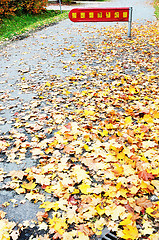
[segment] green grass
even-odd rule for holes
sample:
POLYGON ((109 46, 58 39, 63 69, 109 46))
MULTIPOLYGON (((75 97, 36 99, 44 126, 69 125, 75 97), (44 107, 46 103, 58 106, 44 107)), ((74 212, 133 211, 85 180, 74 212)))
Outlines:
POLYGON ((60 11, 54 10, 47 10, 47 11, 37 15, 27 14, 22 14, 17 16, 13 16, 9 18, 4 18, 2 19, 2 23, 0 23, 0 42, 2 42, 5 40, 9 40, 18 35, 26 34, 36 29, 37 28, 57 22, 68 17, 68 11, 66 11, 61 14, 60 11))
POLYGON ((159 0, 155 0, 154 2, 155 12, 156 18, 159 19, 159 0))

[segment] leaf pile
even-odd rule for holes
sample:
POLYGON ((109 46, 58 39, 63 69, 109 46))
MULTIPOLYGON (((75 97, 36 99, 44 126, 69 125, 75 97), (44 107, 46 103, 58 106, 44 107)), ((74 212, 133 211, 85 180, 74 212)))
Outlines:
MULTIPOLYGON (((3 188, 13 190, 18 194, 23 194, 25 198, 36 203, 40 201, 40 209, 36 216, 40 228, 49 231, 43 236, 37 236, 37 239, 61 239, 68 240, 79 239, 86 240, 101 234, 104 226, 117 232, 117 236, 123 239, 158 239, 159 217, 159 160, 158 156, 159 138, 159 114, 158 75, 157 71, 158 65, 158 45, 157 23, 148 23, 144 26, 134 24, 133 31, 133 39, 126 39, 124 27, 93 29, 98 34, 97 38, 90 37, 83 39, 85 50, 78 59, 78 67, 71 76, 62 79, 57 76, 51 76, 49 80, 36 87, 37 95, 28 106, 24 105, 23 109, 15 114, 13 127, 8 133, 1 137, 0 144, 0 151, 6 161, 20 163, 29 156, 33 161, 33 166, 22 170, 14 170, 8 173, 1 172, 1 182, 6 177, 12 178, 3 188)), ((14 227, 8 223, 8 220, 3 218, 3 223, 7 221, 6 227, 0 229, 4 236, 0 239, 9 239, 9 234, 14 227)), ((81 31, 93 31, 85 28, 81 31)))

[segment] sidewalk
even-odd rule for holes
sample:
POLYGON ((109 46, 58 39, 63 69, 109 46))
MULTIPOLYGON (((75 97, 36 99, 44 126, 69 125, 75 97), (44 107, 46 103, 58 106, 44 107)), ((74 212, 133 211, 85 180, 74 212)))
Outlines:
MULTIPOLYGON (((129 239, 143 239, 148 236, 152 240, 157 238, 156 222, 159 192, 158 183, 158 124, 158 62, 157 21, 152 23, 153 17, 151 6, 149 13, 146 17, 152 20, 143 24, 133 23, 132 38, 127 39, 127 24, 116 24, 112 26, 108 23, 73 23, 68 19, 42 30, 23 40, 14 42, 0 50, 0 128, 1 132, 0 143, 0 211, 1 220, 0 234, 13 234, 15 240, 46 240, 61 238, 66 239, 93 239, 105 225, 110 229, 117 232, 119 239, 126 231, 129 239), (16 228, 11 226, 10 222, 15 222, 16 228), (19 232, 17 239, 15 232, 17 228, 19 232), (131 236, 132 229, 135 235, 131 236), (123 221, 128 222, 128 227, 123 221)), ((141 3, 128 2, 134 6, 134 19, 143 17, 136 13, 141 3)), ((126 3, 122 0, 121 5, 126 3)))
MULTIPOLYGON (((133 21, 138 21, 142 22, 146 20, 151 21, 157 20, 156 19, 154 15, 154 10, 153 5, 151 0, 150 1, 146 1, 142 0, 141 1, 135 0, 134 1, 128 0, 123 0, 121 1, 117 0, 113 0, 111 1, 98 2, 94 1, 76 1, 76 4, 67 5, 63 5, 62 3, 62 10, 70 10, 74 8, 98 8, 117 7, 133 7, 133 21)), ((47 9, 59 10, 60 9, 60 5, 58 4, 54 4, 49 6, 48 5, 47 9)))

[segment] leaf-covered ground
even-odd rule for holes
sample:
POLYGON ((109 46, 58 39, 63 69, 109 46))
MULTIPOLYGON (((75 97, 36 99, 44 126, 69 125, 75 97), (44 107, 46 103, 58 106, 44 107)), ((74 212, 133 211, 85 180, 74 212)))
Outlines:
MULTIPOLYGON (((4 202, 0 215, 0 240, 34 239, 43 240, 53 239, 74 240, 85 240, 94 239, 101 234, 105 226, 117 234, 118 238, 125 239, 144 239, 155 240, 159 239, 159 150, 159 99, 158 90, 159 86, 158 63, 158 22, 148 23, 143 26, 137 24, 133 26, 132 39, 126 37, 127 30, 124 26, 120 26, 97 29, 85 28, 79 32, 86 31, 91 35, 83 40, 85 50, 78 57, 78 68, 69 76, 65 78, 53 75, 47 81, 40 84, 29 85, 23 77, 21 91, 36 91, 37 95, 19 111, 14 114, 13 125, 9 132, 1 136, 0 145, 1 159, 5 161, 20 164, 27 158, 31 158, 33 165, 22 170, 13 170, 9 172, 0 171, 0 179, 3 184, 1 188, 10 191, 15 191, 15 197, 11 201, 16 208, 16 197, 21 194, 24 198, 20 204, 24 204, 26 199, 36 204, 40 202, 39 209, 36 222, 15 223, 6 217, 5 210, 11 202, 4 202), (24 235, 27 231, 27 227, 36 228, 33 234, 24 235), (97 37, 92 36, 92 32, 98 32, 97 37)), ((73 44, 69 49, 65 49, 73 58, 77 55, 73 44)), ((70 69, 74 62, 63 64, 63 69, 70 69)))

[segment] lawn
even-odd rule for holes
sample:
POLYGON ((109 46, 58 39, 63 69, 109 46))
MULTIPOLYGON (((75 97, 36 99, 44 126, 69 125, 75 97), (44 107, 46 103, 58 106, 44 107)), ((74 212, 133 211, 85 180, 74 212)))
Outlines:
POLYGON ((48 10, 38 15, 26 14, 22 14, 10 17, 11 18, 6 18, 2 19, 2 23, 0 25, 0 41, 6 40, 10 40, 11 39, 15 36, 27 33, 37 28, 54 23, 58 21, 67 17, 68 16, 68 12, 66 11, 61 14, 61 12, 56 10, 48 10))
POLYGON ((155 14, 158 20, 159 18, 159 0, 155 0, 154 5, 155 10, 155 14))

